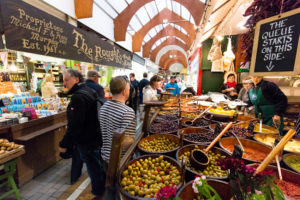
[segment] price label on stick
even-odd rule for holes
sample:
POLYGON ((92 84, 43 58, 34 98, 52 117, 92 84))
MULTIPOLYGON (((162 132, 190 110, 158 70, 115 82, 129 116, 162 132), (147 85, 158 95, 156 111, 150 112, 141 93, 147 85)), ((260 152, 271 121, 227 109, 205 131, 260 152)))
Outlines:
POLYGON ((218 135, 220 133, 221 129, 221 125, 218 123, 217 123, 214 131, 214 135, 218 135))
POLYGON ((232 157, 235 158, 241 159, 243 154, 243 152, 240 145, 235 144, 234 147, 234 149, 232 157))
POLYGON ((253 122, 250 122, 248 127, 248 131, 251 135, 252 134, 254 130, 254 126, 255 127, 253 122))

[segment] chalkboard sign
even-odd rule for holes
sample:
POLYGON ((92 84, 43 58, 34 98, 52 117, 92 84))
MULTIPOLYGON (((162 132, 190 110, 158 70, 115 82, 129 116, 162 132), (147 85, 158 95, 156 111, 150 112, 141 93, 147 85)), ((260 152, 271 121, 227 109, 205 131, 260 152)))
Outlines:
POLYGON ((87 62, 92 63, 131 69, 131 65, 132 53, 118 46, 108 42, 96 34, 87 32, 42 11, 20 0, 0 0, 1 12, 1 20, 3 24, 3 28, 6 42, 6 48, 15 50, 28 52, 50 56, 87 62))
POLYGON ((270 75, 285 75, 291 76, 295 75, 300 74, 300 42, 299 40, 300 28, 299 24, 300 20, 300 8, 279 15, 268 18, 258 22, 256 26, 252 55, 250 74, 259 76, 270 75))

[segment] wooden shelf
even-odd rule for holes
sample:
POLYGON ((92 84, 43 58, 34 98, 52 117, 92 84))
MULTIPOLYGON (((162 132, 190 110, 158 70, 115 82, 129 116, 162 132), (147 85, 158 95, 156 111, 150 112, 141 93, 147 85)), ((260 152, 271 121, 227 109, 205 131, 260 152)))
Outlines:
POLYGON ((19 137, 15 139, 16 141, 25 142, 35 138, 39 136, 44 134, 45 133, 52 131, 67 125, 67 122, 60 122, 62 123, 58 123, 46 128, 45 128, 32 132, 31 133, 24 136, 19 137))

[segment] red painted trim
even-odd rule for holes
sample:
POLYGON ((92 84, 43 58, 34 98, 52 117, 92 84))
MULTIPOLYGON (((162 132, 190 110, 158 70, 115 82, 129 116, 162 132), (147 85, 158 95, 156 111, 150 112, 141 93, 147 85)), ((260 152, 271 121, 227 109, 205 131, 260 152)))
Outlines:
POLYGON ((198 55, 199 60, 199 64, 198 77, 197 93, 197 95, 201 95, 202 91, 202 76, 201 61, 201 48, 200 46, 197 50, 197 53, 199 53, 199 57, 198 55))
MULTIPOLYGON (((194 52, 189 58, 188 60, 191 62, 194 60, 198 52, 199 53, 201 51, 201 47, 198 47, 194 52)), ((200 57, 199 58, 200 60, 200 57)))

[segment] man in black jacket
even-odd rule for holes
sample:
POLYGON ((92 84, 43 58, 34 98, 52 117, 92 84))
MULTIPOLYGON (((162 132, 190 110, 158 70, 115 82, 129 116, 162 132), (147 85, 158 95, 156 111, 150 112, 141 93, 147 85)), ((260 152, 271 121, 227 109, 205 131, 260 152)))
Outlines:
POLYGON ((67 116, 68 122, 66 134, 59 145, 59 151, 63 153, 67 151, 68 148, 72 148, 79 153, 80 159, 86 164, 88 173, 91 179, 92 189, 92 193, 96 195, 96 199, 102 199, 105 189, 105 173, 102 165, 100 161, 100 148, 102 144, 102 137, 100 133, 100 128, 98 118, 97 109, 96 92, 92 89, 86 86, 83 82, 83 78, 80 72, 70 69, 69 69, 63 73, 64 84, 68 90, 68 94, 72 95, 70 103, 67 109, 67 116))

